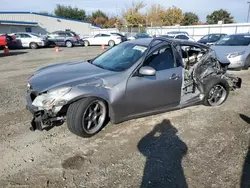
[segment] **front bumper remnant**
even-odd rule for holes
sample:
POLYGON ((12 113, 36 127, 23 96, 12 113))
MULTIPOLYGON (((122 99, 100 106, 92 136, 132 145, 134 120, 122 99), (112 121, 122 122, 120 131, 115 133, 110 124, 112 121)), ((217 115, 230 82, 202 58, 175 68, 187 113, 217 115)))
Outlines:
POLYGON ((33 131, 37 130, 42 131, 43 130, 43 126, 42 117, 40 116, 36 116, 38 117, 34 116, 31 122, 31 125, 30 130, 33 131))

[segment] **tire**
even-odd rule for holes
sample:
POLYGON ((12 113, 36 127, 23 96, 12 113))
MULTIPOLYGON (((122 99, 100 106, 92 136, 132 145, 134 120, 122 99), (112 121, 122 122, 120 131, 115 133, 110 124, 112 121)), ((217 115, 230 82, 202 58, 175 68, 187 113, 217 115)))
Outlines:
POLYGON ((109 46, 112 47, 116 44, 115 43, 113 40, 110 40, 108 43, 109 46))
POLYGON ((29 45, 31 49, 37 49, 38 48, 38 44, 34 42, 31 42, 30 45, 29 45))
POLYGON ((70 48, 73 47, 73 43, 72 42, 68 40, 68 41, 65 42, 66 47, 70 48))
POLYGON ((86 47, 90 45, 89 41, 85 40, 84 43, 85 48, 86 47))
POLYGON ((92 97, 88 97, 90 98, 85 98, 75 102, 70 105, 67 112, 67 122, 68 128, 72 133, 81 137, 90 137, 98 133, 106 125, 108 117, 108 111, 106 102, 98 98, 92 97), (99 110, 95 110, 96 106, 97 102, 99 106, 99 110), (88 129, 88 125, 93 127, 88 129), (97 114, 102 114, 98 117, 97 118, 97 114), (90 109, 92 109, 92 113, 91 114, 90 109), (96 126, 95 122, 98 123, 96 126), (90 124, 88 123, 91 122, 90 124))
POLYGON ((227 99, 228 97, 230 88, 228 82, 224 79, 223 79, 216 77, 211 77, 205 80, 204 81, 204 93, 205 95, 203 103, 206 106, 212 106, 214 107, 222 105, 227 99), (215 102, 218 98, 218 102, 213 103, 213 99, 215 102), (215 100, 212 98, 216 97, 216 99, 215 100))
POLYGON ((243 70, 248 70, 250 65, 250 56, 248 56, 246 60, 246 62, 243 68, 243 70))

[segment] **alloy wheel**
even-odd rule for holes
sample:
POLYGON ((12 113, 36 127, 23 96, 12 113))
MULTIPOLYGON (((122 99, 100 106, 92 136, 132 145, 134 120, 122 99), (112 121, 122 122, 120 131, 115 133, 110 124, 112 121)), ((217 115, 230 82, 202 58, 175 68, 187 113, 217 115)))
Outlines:
POLYGON ((95 100, 97 101, 93 101, 86 109, 83 116, 83 128, 86 132, 91 134, 92 133, 99 129, 101 127, 102 127, 105 122, 106 117, 107 113, 107 110, 105 105, 104 102, 103 102, 99 100, 95 100))
POLYGON ((208 103, 212 106, 218 106, 224 102, 226 98, 227 94, 227 92, 225 88, 221 85, 217 84, 218 85, 213 86, 210 91, 208 97, 208 103))

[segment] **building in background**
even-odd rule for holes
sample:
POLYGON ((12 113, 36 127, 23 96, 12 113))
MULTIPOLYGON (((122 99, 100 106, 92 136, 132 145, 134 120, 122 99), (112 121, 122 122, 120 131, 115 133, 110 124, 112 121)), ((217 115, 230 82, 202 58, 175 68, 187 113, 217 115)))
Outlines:
POLYGON ((61 30, 70 30, 80 35, 90 35, 92 30, 92 29, 101 28, 99 27, 94 25, 89 22, 82 21, 50 15, 32 12, 0 12, 0 34, 19 32, 32 32, 44 35, 45 34, 56 31, 61 30))

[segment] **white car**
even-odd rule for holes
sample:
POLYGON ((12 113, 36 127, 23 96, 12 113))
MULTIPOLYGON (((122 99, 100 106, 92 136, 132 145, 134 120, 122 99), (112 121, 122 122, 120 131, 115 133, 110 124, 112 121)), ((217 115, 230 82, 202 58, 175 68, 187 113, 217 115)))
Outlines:
POLYGON ((37 49, 39 47, 43 47, 47 45, 48 44, 48 40, 47 40, 46 36, 40 36, 34 33, 19 32, 17 33, 13 33, 10 35, 15 35, 17 41, 20 42, 20 45, 25 48, 37 49))
POLYGON ((195 41, 193 38, 185 34, 168 34, 166 35, 161 35, 161 37, 174 38, 175 39, 186 40, 195 41))
POLYGON ((122 41, 121 37, 116 35, 108 34, 97 34, 92 37, 82 38, 83 42, 84 42, 84 46, 95 45, 106 45, 113 46, 121 43, 122 41))

